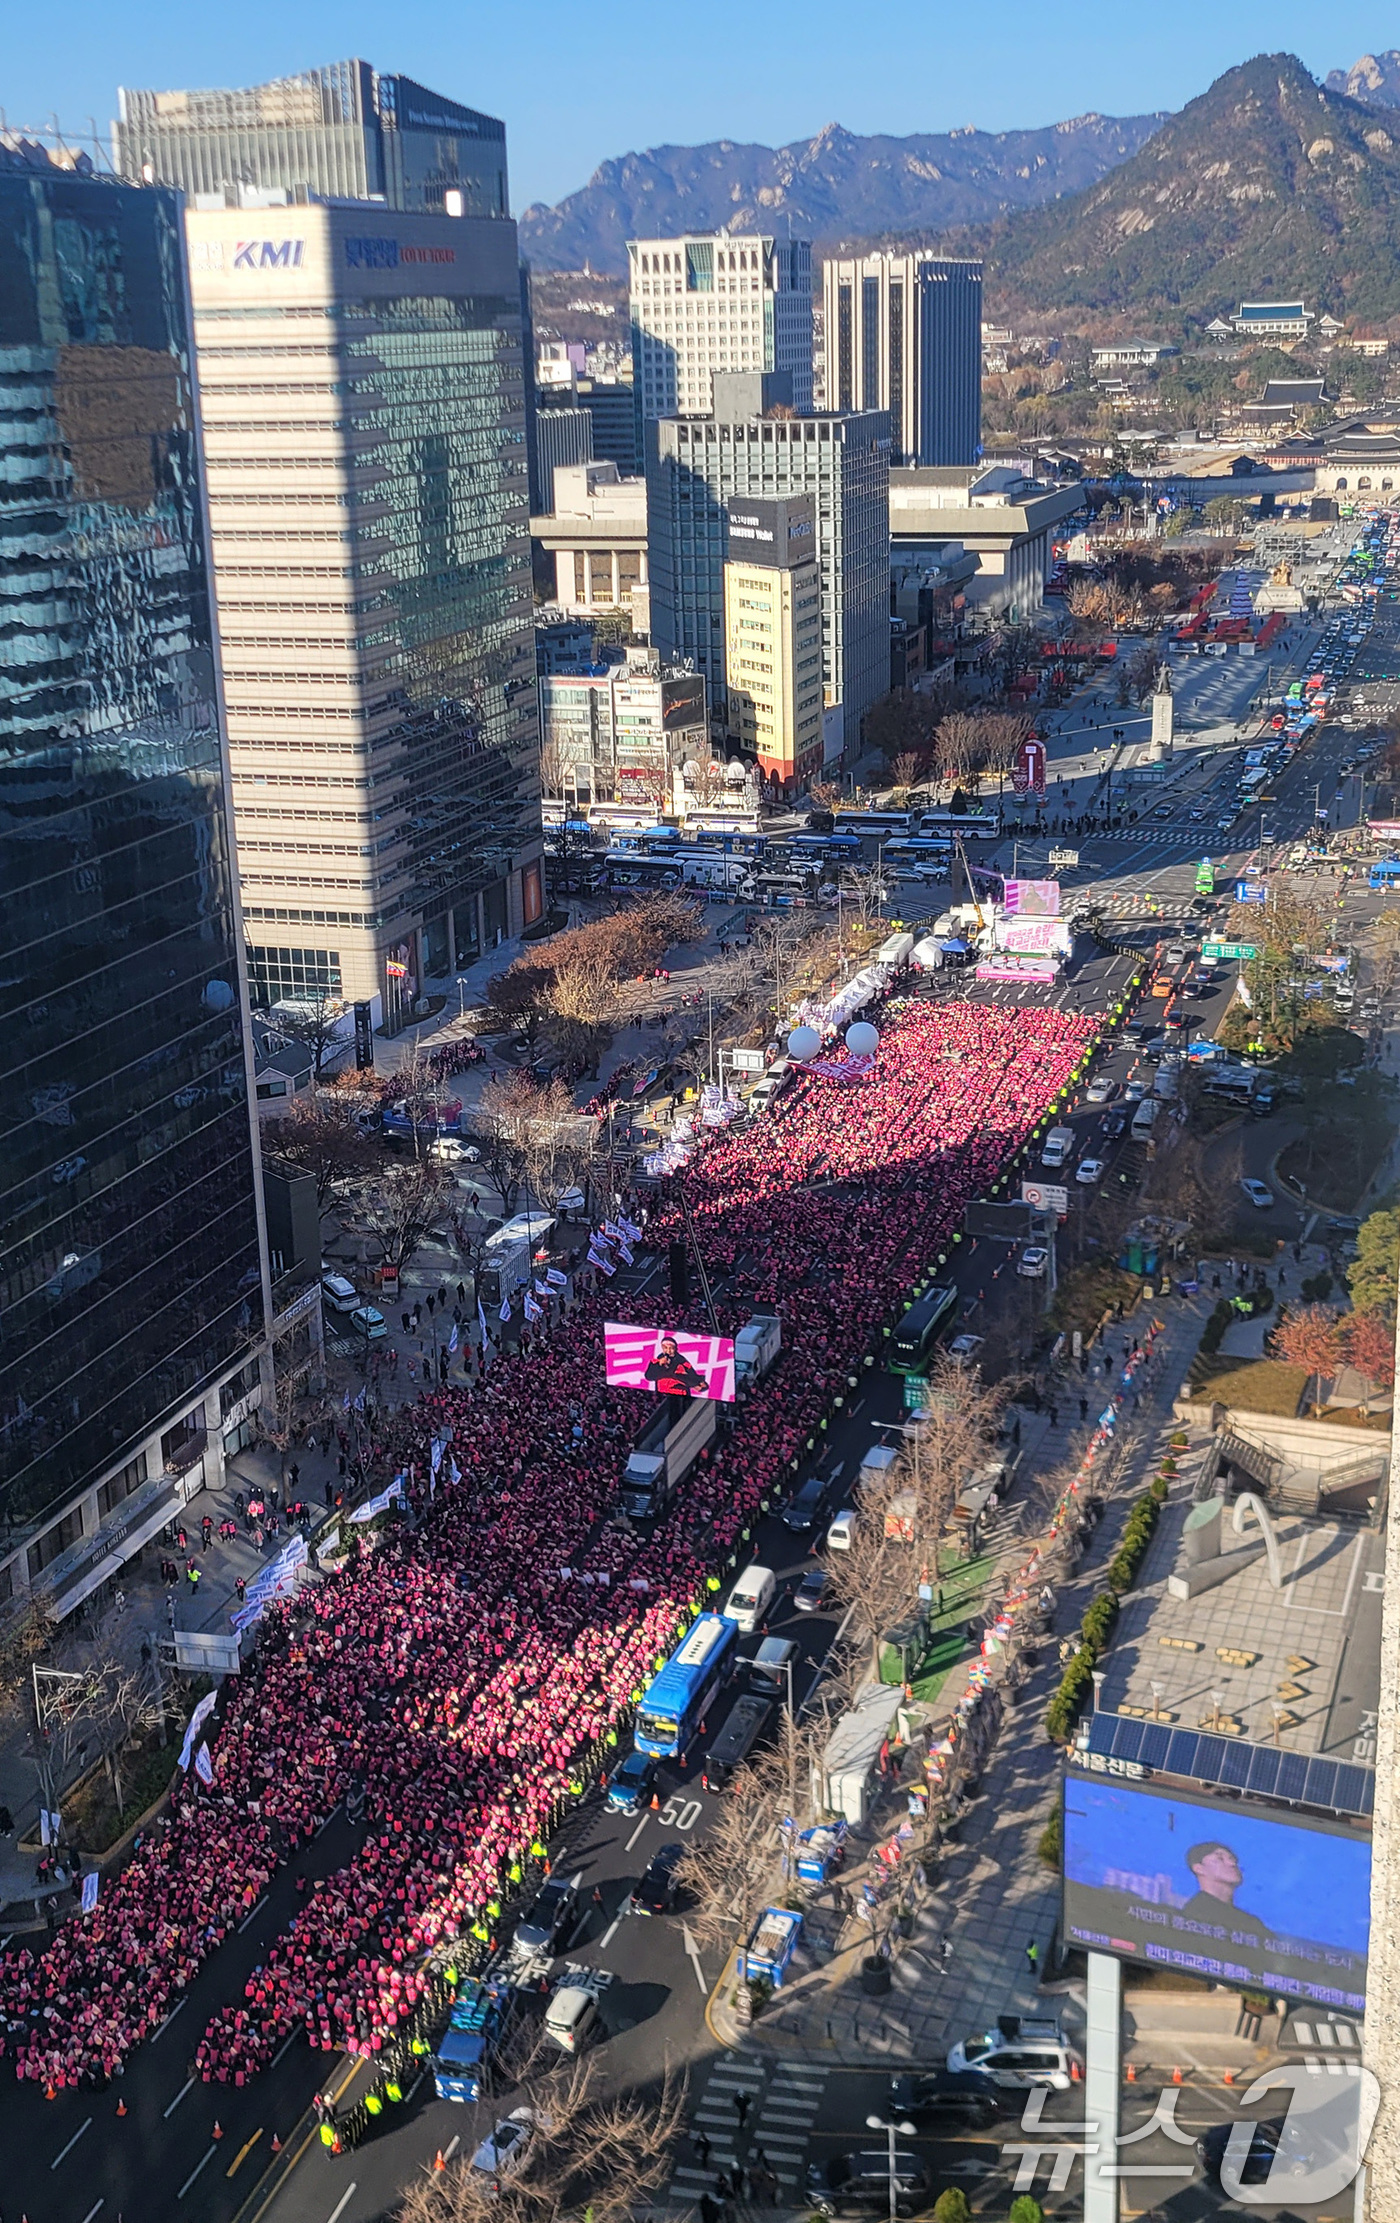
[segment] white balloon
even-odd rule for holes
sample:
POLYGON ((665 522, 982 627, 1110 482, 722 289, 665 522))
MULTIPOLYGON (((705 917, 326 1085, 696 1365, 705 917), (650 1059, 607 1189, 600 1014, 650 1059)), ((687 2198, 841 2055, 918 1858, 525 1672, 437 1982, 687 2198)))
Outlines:
POLYGON ((846 1046, 853 1056, 873 1055, 878 1047, 880 1038, 877 1030, 870 1022, 858 1021, 848 1028, 845 1037, 846 1046))
POLYGON ((788 1049, 791 1056, 799 1060, 807 1060, 815 1056, 820 1048, 820 1036, 814 1028, 806 1025, 800 1025, 792 1030, 788 1038, 788 1049))

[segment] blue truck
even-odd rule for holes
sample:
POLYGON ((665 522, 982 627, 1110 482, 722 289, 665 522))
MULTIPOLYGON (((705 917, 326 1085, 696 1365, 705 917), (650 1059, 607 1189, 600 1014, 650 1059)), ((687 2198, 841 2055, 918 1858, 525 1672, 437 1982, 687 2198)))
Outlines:
POLYGON ((460 1983, 445 2032, 434 2053, 432 2063, 437 2096, 459 2102, 476 2102, 488 2092, 491 2066, 509 2025, 516 1996, 508 1985, 471 1977, 460 1983))

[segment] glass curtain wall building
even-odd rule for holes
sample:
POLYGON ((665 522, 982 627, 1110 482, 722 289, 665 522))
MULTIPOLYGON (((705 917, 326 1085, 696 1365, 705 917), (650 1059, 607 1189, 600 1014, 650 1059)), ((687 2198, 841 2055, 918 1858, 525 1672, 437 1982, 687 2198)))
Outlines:
POLYGON ((505 217, 509 207, 504 124, 395 74, 380 74, 364 61, 352 59, 248 88, 203 90, 120 89, 120 116, 114 126, 117 166, 124 175, 182 186, 188 194, 248 206, 311 196, 381 199, 395 208, 505 217))
POLYGON ((4 1054, 0 1067, 0 1606, 39 1586, 66 1612, 162 1525, 218 1458, 229 1384, 255 1385, 268 1299, 240 968, 240 928, 221 725, 183 237, 178 196, 53 167, 41 153, 0 150, 0 885, 4 1054))
POLYGON ((533 644, 519 274, 514 224, 393 212, 370 203, 335 202, 247 213, 196 209, 187 213, 242 891, 254 1002, 273 1002, 303 977, 335 997, 373 1003, 375 1023, 397 1032, 426 980, 441 980, 542 915, 538 721, 533 644))

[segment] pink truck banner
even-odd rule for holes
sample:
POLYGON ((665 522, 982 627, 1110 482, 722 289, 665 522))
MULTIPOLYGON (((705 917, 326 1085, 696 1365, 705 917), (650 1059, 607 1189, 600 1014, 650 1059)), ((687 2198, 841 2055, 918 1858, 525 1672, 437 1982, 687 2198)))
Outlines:
POLYGON ((708 1398, 727 1402, 735 1399, 735 1363, 733 1339, 607 1321, 604 1327, 607 1384, 673 1395, 708 1398))
POLYGON ((1057 969, 1054 960, 1009 952, 1004 955, 979 962, 976 968, 976 978, 988 980, 1050 982, 1054 980, 1057 969))
POLYGON ((1059 955, 1065 953, 1068 940, 1067 930, 1058 919, 1029 915, 1019 915, 998 921, 998 937, 1000 945, 1005 951, 1059 955))

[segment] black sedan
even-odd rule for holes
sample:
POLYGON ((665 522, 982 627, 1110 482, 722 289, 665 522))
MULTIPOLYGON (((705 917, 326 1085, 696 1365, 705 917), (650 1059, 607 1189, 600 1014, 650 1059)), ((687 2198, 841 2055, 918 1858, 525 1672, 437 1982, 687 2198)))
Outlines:
MULTIPOLYGON (((1284 2119, 1274 2118, 1257 2121, 1253 2128, 1248 2152, 1240 2171, 1240 2182, 1245 2185, 1259 2185, 1267 2182, 1284 2133, 1284 2119)), ((1228 2120, 1212 2125, 1197 2138, 1195 2145, 1197 2158, 1208 2181, 1218 2187, 1221 2182, 1221 2170, 1230 2136, 1236 2125, 1228 2120)))
POLYGON ((545 1883, 528 1912, 517 1925, 516 1940, 520 1945, 534 1950, 557 1953, 572 1931, 578 1912, 578 1878, 568 1880, 552 1876, 545 1883))
POLYGON ((659 1849, 652 1857, 638 1884, 630 1895, 628 1911, 640 1915, 661 1916, 670 1912, 675 1904, 677 1889, 676 1872, 685 1849, 679 1841, 672 1841, 659 1849))
MULTIPOLYGON (((933 2072, 904 2074, 892 2079, 889 2106, 893 2115, 936 2125, 944 2121, 984 2128, 994 2121, 999 2111, 999 2089, 993 2077, 977 2070, 942 2070, 933 2072)), ((1021 2095, 1012 2094, 1018 2105, 1021 2095)))

